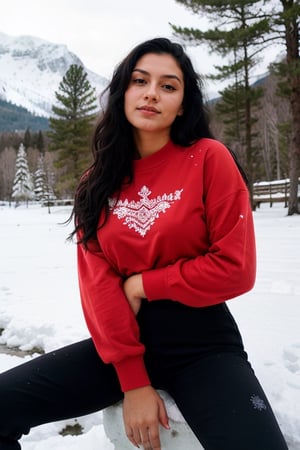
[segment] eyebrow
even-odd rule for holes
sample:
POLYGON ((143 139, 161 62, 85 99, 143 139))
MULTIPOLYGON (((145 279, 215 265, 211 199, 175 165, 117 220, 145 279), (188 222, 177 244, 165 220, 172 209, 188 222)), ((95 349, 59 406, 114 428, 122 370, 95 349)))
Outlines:
MULTIPOLYGON (((166 75, 161 75, 161 77, 160 78, 175 79, 180 83, 182 83, 182 81, 177 75, 173 74, 164 74, 166 75)), ((145 75, 150 76, 150 73, 142 69, 136 68, 132 70, 134 71, 132 72, 139 72, 145 75)))

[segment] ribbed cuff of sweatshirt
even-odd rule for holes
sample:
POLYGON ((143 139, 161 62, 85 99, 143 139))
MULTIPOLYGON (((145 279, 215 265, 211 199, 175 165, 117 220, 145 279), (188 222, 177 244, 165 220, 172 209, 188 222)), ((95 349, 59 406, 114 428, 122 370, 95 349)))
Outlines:
POLYGON ((144 364, 143 356, 137 356, 135 357, 127 358, 117 363, 113 363, 118 376, 122 391, 125 392, 134 389, 149 385, 151 384, 149 377, 144 364))
POLYGON ((148 271, 143 272, 142 275, 143 286, 146 296, 149 301, 153 300, 164 299, 168 299, 170 294, 169 295, 168 281, 167 283, 168 277, 168 268, 155 269, 148 271))

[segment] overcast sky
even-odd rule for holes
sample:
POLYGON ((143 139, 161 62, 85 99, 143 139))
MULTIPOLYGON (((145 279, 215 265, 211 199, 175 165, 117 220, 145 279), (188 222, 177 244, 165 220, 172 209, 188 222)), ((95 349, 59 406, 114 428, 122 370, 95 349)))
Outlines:
MULTIPOLYGON (((0 8, 0 31, 12 35, 17 36, 26 34, 44 39, 55 43, 64 44, 82 60, 86 67, 103 76, 110 78, 113 70, 116 65, 128 52, 134 46, 144 40, 154 37, 163 36, 172 38, 172 32, 169 22, 187 27, 207 28, 209 24, 206 18, 197 16, 174 0, 52 0, 2 0, 0 8)), ((221 60, 217 57, 209 54, 207 46, 188 49, 197 70, 202 74, 213 72, 213 64, 220 64, 221 60)), ((211 86, 209 90, 217 91, 219 86, 211 86)), ((261 70, 265 70, 269 53, 266 55, 265 66, 261 70)))

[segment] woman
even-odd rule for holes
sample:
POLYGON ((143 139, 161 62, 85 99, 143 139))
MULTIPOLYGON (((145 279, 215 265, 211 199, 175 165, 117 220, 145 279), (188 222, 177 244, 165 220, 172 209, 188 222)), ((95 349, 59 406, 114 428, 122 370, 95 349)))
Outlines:
POLYGON ((249 364, 238 328, 225 302, 253 288, 256 267, 254 231, 247 187, 232 155, 222 144, 212 138, 204 109, 200 83, 189 59, 180 45, 163 38, 157 38, 138 45, 116 69, 109 87, 106 108, 95 131, 93 143, 94 162, 79 183, 74 205, 75 233, 78 238, 78 273, 83 310, 92 338, 43 356, 3 374, 0 379, 0 449, 19 449, 18 439, 32 427, 47 422, 81 415, 102 409, 124 398, 123 406, 125 433, 135 447, 160 450, 159 425, 169 428, 165 406, 156 389, 164 389, 172 396, 197 437, 206 450, 287 450, 286 445, 266 397, 249 364))

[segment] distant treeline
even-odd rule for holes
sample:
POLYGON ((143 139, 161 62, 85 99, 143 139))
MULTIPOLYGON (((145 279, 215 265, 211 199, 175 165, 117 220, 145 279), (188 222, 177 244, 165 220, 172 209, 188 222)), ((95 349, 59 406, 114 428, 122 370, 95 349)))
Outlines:
POLYGON ((11 103, 0 99, 0 132, 5 131, 14 131, 25 130, 30 128, 32 131, 47 130, 49 129, 49 123, 48 119, 43 117, 37 116, 33 114, 23 107, 15 105, 11 103))

